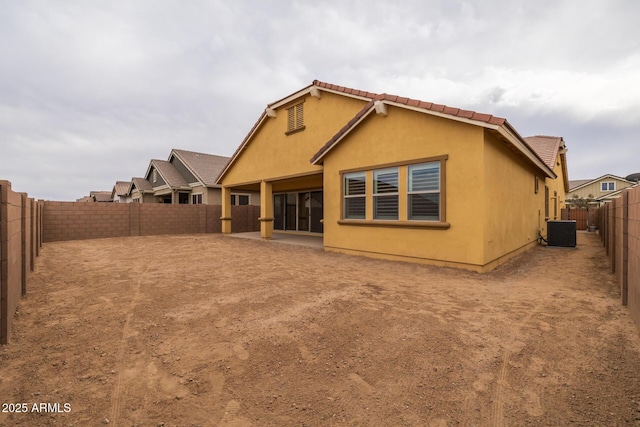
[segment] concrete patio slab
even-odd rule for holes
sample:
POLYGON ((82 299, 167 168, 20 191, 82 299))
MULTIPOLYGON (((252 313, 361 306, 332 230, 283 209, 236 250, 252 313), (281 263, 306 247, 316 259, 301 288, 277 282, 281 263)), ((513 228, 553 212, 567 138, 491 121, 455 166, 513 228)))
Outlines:
MULTIPOLYGON (((274 232, 269 242, 282 243, 315 248, 322 249, 323 247, 323 235, 306 235, 274 232)), ((242 233, 234 233, 227 235, 231 237, 242 238, 254 240, 262 240, 260 232, 246 232, 242 233)))

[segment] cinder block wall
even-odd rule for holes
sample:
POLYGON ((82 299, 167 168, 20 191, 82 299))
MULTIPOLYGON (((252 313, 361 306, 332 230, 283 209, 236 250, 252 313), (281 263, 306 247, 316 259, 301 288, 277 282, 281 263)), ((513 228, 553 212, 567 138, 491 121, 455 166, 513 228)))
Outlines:
POLYGON ((640 187, 623 190, 621 197, 600 208, 600 235, 611 263, 611 270, 620 284, 622 304, 627 305, 631 316, 640 330, 640 187))
POLYGON ((628 229, 628 306, 631 314, 638 328, 640 328, 640 188, 629 190, 629 197, 628 210, 629 214, 628 229))
POLYGON ((34 269, 34 259, 37 253, 36 246, 39 244, 35 230, 38 221, 36 203, 24 193, 17 193, 12 191, 10 181, 0 181, 0 343, 5 344, 9 342, 11 337, 13 318, 16 309, 22 296, 26 294, 28 274, 34 269))
MULTIPOLYGON (((221 207, 213 205, 182 205, 164 204, 53 202, 43 202, 43 243, 67 240, 80 240, 111 237, 141 236, 173 234, 221 233, 221 207)), ((232 206, 233 232, 259 231, 259 206, 232 206)))

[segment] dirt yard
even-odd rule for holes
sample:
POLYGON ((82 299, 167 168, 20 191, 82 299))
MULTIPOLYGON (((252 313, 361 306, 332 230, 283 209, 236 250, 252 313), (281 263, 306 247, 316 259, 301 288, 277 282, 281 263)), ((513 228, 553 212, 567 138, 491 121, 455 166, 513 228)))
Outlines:
POLYGON ((3 404, 0 425, 9 426, 459 426, 640 426, 640 336, 625 307, 619 304, 619 291, 610 273, 597 235, 580 233, 578 250, 537 248, 486 274, 332 254, 315 249, 212 235, 123 238, 46 244, 16 318, 12 344, 0 348, 0 396, 3 404))

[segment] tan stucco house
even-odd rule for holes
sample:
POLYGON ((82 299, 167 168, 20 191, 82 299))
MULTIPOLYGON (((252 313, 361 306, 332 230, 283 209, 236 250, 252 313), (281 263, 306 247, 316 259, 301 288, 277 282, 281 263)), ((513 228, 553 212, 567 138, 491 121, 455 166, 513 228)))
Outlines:
POLYGON ((594 179, 575 180, 569 181, 569 187, 565 197, 568 204, 574 203, 576 199, 581 199, 588 200, 591 205, 599 205, 609 200, 620 197, 621 191, 626 188, 636 185, 636 183, 615 175, 607 174, 594 179))
POLYGON ((308 86, 268 106, 216 180, 222 187, 223 233, 232 232, 231 193, 239 191, 258 192, 261 200, 261 236, 268 240, 274 232, 321 234, 325 250, 390 259, 459 267, 477 271, 488 271, 513 256, 537 244, 539 236, 546 236, 546 219, 557 217, 564 201, 553 194, 563 194, 566 186, 566 147, 561 137, 536 137, 527 141, 503 118, 392 95, 371 93, 316 81, 308 86))

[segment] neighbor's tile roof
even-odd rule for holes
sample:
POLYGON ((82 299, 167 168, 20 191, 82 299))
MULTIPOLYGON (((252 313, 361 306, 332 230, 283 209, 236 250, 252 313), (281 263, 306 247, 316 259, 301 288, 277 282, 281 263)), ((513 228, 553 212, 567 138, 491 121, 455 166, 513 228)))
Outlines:
POLYGON ((112 191, 91 191, 90 193, 93 198, 96 202, 108 202, 112 201, 111 195, 112 191))
POLYGON ((555 165, 559 149, 563 140, 562 137, 537 135, 535 136, 527 137, 523 138, 533 151, 535 151, 548 167, 553 170, 555 165))
POLYGON ((114 187, 115 194, 119 196, 125 196, 129 194, 130 181, 117 181, 114 187))
POLYGON ((151 160, 152 164, 160 174, 168 186, 172 187, 187 187, 188 185, 186 180, 170 162, 156 159, 151 160))
POLYGON ((141 192, 148 191, 152 191, 152 186, 150 182, 147 179, 139 177, 133 177, 131 183, 141 192))
POLYGON ((176 154, 179 159, 193 172, 197 179, 201 181, 205 186, 215 185, 216 179, 229 160, 229 157, 215 155, 178 149, 173 149, 172 152, 176 154))
POLYGON ((592 179, 588 179, 584 180, 570 180, 569 183, 569 189, 571 190, 575 188, 583 185, 590 182, 595 181, 592 179))

